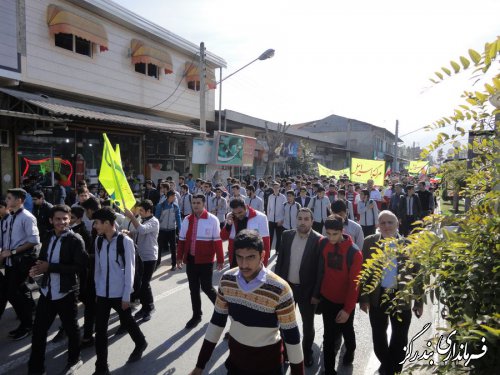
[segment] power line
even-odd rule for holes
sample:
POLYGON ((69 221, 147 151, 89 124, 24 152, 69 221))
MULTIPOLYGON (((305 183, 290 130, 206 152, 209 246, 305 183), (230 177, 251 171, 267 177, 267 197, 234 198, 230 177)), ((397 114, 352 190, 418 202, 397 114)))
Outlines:
MULTIPOLYGON (((151 107, 146 108, 148 109, 152 109, 164 103, 170 99, 177 91, 179 89, 180 85, 185 77, 186 77, 187 73, 191 68, 193 65, 194 60, 200 55, 196 54, 195 55, 191 61, 189 66, 185 69, 179 82, 174 90, 168 97, 157 104, 151 107)), ((164 109, 168 109, 170 105, 171 105, 176 102, 173 102, 168 106, 164 109)))

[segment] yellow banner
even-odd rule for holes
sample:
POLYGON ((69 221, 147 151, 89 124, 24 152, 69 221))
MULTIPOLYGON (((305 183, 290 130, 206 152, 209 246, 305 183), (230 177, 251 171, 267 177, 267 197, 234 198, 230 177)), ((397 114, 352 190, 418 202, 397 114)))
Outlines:
POLYGON ((410 163, 408 167, 408 173, 411 174, 416 174, 420 175, 421 174, 425 174, 427 169, 428 161, 410 161, 410 163))
POLYGON ((319 175, 321 176, 323 175, 329 177, 334 176, 337 178, 344 175, 345 173, 349 178, 350 174, 350 168, 345 168, 340 170, 336 170, 330 169, 326 167, 319 163, 317 163, 319 175))
POLYGON ((105 133, 104 135, 104 142, 102 161, 99 176, 99 180, 115 205, 122 209, 126 208, 131 209, 136 204, 136 200, 132 192, 121 164, 121 158, 119 154, 120 150, 118 144, 116 150, 118 154, 114 151, 112 146, 105 133))
POLYGON ((375 160, 363 159, 351 158, 351 181, 361 183, 366 183, 369 179, 373 179, 375 185, 379 186, 383 186, 384 182, 385 168, 385 161, 381 160, 375 160))

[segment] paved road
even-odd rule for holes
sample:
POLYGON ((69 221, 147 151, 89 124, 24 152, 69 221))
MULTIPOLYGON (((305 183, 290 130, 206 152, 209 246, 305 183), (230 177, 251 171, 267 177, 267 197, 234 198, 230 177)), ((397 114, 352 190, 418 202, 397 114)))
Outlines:
MULTIPOLYGON (((161 267, 156 271, 152 285, 155 296, 156 311, 152 320, 140 325, 149 344, 141 361, 134 364, 124 365, 133 348, 133 343, 128 335, 113 336, 118 326, 117 315, 113 314, 110 320, 109 333, 109 361, 110 369, 113 374, 181 374, 188 374, 194 366, 213 307, 206 296, 202 294, 203 316, 202 323, 190 332, 183 328, 191 316, 189 292, 185 271, 170 272, 169 256, 165 256, 161 267)), ((10 305, 5 313, 0 325, 0 374, 19 375, 27 372, 27 362, 29 355, 31 339, 26 338, 16 343, 7 338, 7 332, 18 326, 10 305)), ((357 308, 355 318, 355 326, 357 341, 357 349, 353 366, 339 366, 338 374, 373 375, 379 365, 373 352, 369 322, 366 315, 357 308)), ((47 374, 58 374, 64 367, 67 358, 66 354, 67 342, 55 344, 49 343, 46 358, 47 374)), ((227 356, 227 341, 221 340, 217 346, 211 360, 204 374, 225 375, 224 361, 227 356)), ((309 375, 321 373, 321 360, 323 328, 321 316, 315 316, 316 336, 314 348, 316 364, 305 372, 309 375)), ((84 364, 77 374, 86 375, 92 374, 94 370, 95 354, 93 347, 82 351, 84 364)), ((426 308, 424 315, 420 320, 413 318, 410 333, 410 337, 420 331, 426 322, 432 322, 431 306, 426 308)), ((49 340, 54 336, 59 323, 57 319, 51 328, 49 340)), ((214 285, 218 282, 221 272, 214 272, 214 285)), ((276 258, 271 256, 271 266, 273 269, 276 258)), ((429 338, 430 330, 424 337, 429 338)), ((80 325, 84 324, 81 317, 80 325)))

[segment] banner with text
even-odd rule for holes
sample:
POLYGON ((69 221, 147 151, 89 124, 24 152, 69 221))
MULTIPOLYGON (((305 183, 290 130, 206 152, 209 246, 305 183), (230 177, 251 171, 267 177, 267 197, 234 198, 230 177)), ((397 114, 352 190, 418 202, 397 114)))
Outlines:
POLYGON ((340 170, 336 170, 330 169, 326 167, 319 163, 317 163, 319 174, 321 176, 323 175, 329 177, 334 176, 337 178, 344 175, 350 176, 350 168, 345 168, 340 170))
POLYGON ((425 174, 427 169, 428 161, 410 161, 410 163, 408 167, 408 173, 411 174, 416 175, 425 174))
POLYGON ((351 158, 351 181, 361 183, 366 183, 369 179, 373 179, 375 185, 379 186, 383 186, 384 182, 385 166, 385 160, 375 160, 363 159, 351 158))

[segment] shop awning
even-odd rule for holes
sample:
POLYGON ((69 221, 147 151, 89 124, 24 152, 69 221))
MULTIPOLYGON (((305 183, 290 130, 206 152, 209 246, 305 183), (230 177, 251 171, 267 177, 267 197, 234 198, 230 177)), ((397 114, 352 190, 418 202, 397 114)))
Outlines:
POLYGON ((148 64, 150 63, 155 65, 165 70, 165 74, 169 74, 173 73, 173 68, 171 56, 166 52, 150 46, 146 45, 141 41, 134 38, 131 42, 131 55, 133 64, 142 63, 148 64))
MULTIPOLYGON (((198 85, 200 81, 200 76, 198 63, 194 62, 186 62, 185 67, 186 76, 186 80, 188 83, 192 82, 198 85)), ((214 89, 217 87, 215 79, 215 73, 213 69, 206 67, 206 84, 209 89, 214 89)))
POLYGON ((127 125, 128 128, 134 128, 144 130, 152 130, 173 133, 198 135, 204 133, 187 125, 176 123, 167 123, 165 119, 161 117, 100 106, 49 97, 44 94, 35 94, 12 89, 0 88, 0 92, 7 94, 25 102, 45 110, 52 116, 64 116, 74 119, 73 124, 78 119, 92 120, 106 124, 117 124, 127 125))
POLYGON ((49 27, 50 33, 54 35, 60 33, 73 34, 83 39, 87 40, 100 46, 101 52, 108 50, 108 41, 106 31, 102 25, 87 19, 51 3, 47 8, 47 23, 49 27))

